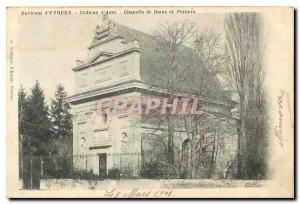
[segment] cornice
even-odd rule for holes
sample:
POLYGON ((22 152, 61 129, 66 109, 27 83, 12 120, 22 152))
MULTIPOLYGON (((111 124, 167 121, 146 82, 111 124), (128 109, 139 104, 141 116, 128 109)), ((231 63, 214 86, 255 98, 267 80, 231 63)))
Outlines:
POLYGON ((133 52, 140 52, 140 49, 138 48, 132 47, 134 48, 131 48, 127 50, 120 52, 112 56, 107 58, 100 61, 97 61, 93 63, 85 64, 79 66, 72 69, 73 71, 77 71, 88 68, 88 67, 103 63, 109 61, 110 61, 116 58, 129 54, 133 52))
POLYGON ((117 39, 124 39, 124 38, 118 35, 107 39, 95 44, 91 45, 86 48, 91 49, 100 45, 102 45, 110 41, 117 39))
MULTIPOLYGON (((75 104, 82 103, 87 100, 91 100, 96 97, 104 97, 108 95, 115 95, 122 92, 123 93, 129 93, 132 91, 141 91, 148 92, 161 95, 168 95, 168 93, 167 89, 165 89, 148 85, 138 80, 132 80, 130 81, 129 81, 102 88, 97 89, 88 91, 81 93, 76 94, 69 97, 68 97, 67 101, 71 103, 71 104, 75 104)), ((231 108, 235 107, 236 103, 232 101, 222 101, 208 98, 206 99, 202 99, 204 103, 218 105, 226 107, 231 108)), ((196 97, 198 97, 197 96, 190 94, 184 93, 177 96, 196 97)))

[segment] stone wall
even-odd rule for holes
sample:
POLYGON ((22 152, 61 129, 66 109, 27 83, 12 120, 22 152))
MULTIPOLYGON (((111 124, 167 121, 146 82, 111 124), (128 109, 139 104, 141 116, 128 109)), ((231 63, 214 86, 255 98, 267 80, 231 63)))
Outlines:
MULTIPOLYGON (((109 106, 100 99, 92 102, 88 102, 78 105, 74 105, 72 110, 74 116, 73 125, 73 144, 74 164, 74 168, 83 170, 92 171, 97 174, 99 173, 99 162, 98 154, 103 153, 107 153, 107 171, 113 167, 121 169, 122 165, 132 167, 134 175, 138 173, 137 169, 140 164, 140 156, 136 156, 141 154, 140 124, 139 115, 133 116, 127 114, 119 113, 113 114, 109 106), (102 103, 101 107, 98 106, 102 103)), ((140 93, 128 93, 120 96, 123 98, 138 96, 140 93)), ((104 98, 105 102, 109 99, 113 99, 116 97, 104 98)))

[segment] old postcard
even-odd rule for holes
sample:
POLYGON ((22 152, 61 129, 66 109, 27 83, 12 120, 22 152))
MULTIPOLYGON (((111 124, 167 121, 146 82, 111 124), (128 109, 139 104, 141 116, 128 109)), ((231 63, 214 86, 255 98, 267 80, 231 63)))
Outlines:
POLYGON ((287 7, 68 7, 17 7, 7 9, 7 184, 7 196, 11 198, 212 198, 294 198, 294 9, 287 7))

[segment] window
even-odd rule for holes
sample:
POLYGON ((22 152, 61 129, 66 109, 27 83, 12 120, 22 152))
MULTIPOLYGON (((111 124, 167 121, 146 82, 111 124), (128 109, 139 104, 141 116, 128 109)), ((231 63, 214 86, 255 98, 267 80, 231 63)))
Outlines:
POLYGON ((190 147, 190 141, 191 140, 188 139, 184 140, 184 141, 182 145, 182 151, 183 161, 187 161, 189 159, 190 155, 190 150, 191 152, 190 147))

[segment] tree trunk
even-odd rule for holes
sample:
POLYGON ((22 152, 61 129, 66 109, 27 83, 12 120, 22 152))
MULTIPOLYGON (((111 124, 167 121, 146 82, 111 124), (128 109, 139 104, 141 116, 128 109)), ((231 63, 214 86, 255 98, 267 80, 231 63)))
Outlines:
POLYGON ((219 122, 217 122, 216 132, 215 133, 213 139, 213 146, 211 158, 209 173, 209 178, 211 179, 213 176, 215 172, 214 173, 215 168, 216 154, 216 146, 218 134, 219 128, 219 122))
POLYGON ((173 142, 174 134, 174 130, 172 118, 169 114, 167 117, 168 125, 168 161, 171 166, 175 165, 174 164, 174 140, 173 142))
POLYGON ((242 164, 241 151, 241 136, 242 138, 241 133, 241 120, 239 119, 236 120, 237 128, 238 137, 237 154, 237 178, 241 178, 242 173, 241 173, 242 171, 242 167, 241 162, 242 164))
POLYGON ((240 118, 238 121, 238 126, 237 124, 238 132, 238 155, 237 153, 238 161, 238 168, 237 177, 240 179, 245 179, 247 176, 247 171, 246 167, 247 159, 247 154, 246 127, 246 123, 245 125, 246 120, 245 113, 246 113, 245 106, 245 98, 243 94, 240 94, 240 118))

